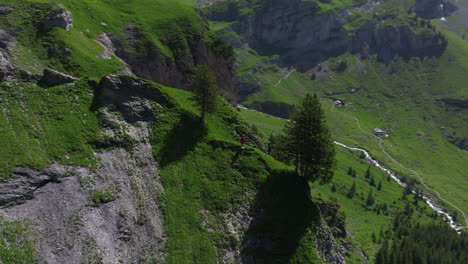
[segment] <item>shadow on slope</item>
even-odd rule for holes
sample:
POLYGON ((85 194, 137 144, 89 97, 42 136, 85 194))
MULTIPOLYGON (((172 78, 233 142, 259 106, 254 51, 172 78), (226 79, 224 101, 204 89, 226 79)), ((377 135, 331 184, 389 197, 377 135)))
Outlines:
POLYGON ((260 186, 259 191, 255 199, 253 210, 254 220, 249 227, 243 242, 244 245, 242 254, 243 262, 248 263, 311 263, 316 259, 314 251, 312 247, 313 243, 313 233, 309 231, 314 229, 320 217, 319 209, 310 199, 310 190, 308 184, 303 178, 295 176, 294 173, 287 171, 277 171, 272 173, 268 180, 260 186))
POLYGON ((174 161, 181 160, 188 153, 193 150, 198 142, 205 137, 207 133, 206 128, 197 116, 186 113, 182 113, 180 119, 165 136, 163 140, 164 140, 163 148, 159 152, 160 163, 162 167, 174 161))

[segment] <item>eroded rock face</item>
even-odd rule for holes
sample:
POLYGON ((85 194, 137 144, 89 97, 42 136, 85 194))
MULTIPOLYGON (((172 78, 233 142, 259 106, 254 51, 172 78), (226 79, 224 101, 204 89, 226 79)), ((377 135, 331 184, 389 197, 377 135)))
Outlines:
POLYGON ((71 29, 73 26, 73 17, 72 13, 66 10, 65 10, 63 6, 58 6, 56 10, 46 15, 42 22, 42 26, 43 30, 47 31, 53 29, 51 28, 58 27, 67 30, 71 29))
POLYGON ((163 98, 156 97, 142 81, 136 80, 131 81, 126 77, 108 76, 101 83, 103 107, 101 113, 103 127, 100 132, 106 144, 99 145, 101 150, 95 154, 100 165, 95 169, 84 167, 53 164, 42 171, 18 167, 9 179, 0 182, 0 213, 7 221, 22 220, 30 222, 39 253, 44 263, 146 263, 151 260, 162 264, 164 257, 164 248, 166 239, 163 228, 163 218, 158 197, 163 191, 158 174, 158 164, 154 158, 149 140, 152 119, 145 115, 154 106, 164 103, 163 98), (127 121, 123 116, 128 116, 132 122, 127 121), (111 109, 110 105, 116 106, 111 109))
POLYGON ((193 36, 188 42, 188 49, 175 52, 173 60, 165 55, 137 28, 133 25, 129 25, 123 29, 127 36, 124 38, 114 35, 109 37, 112 43, 107 43, 107 46, 114 47, 115 54, 128 65, 129 71, 139 77, 154 81, 167 86, 188 90, 190 74, 197 64, 208 64, 216 76, 218 85, 224 97, 232 102, 236 102, 237 86, 237 79, 233 62, 221 54, 215 51, 213 47, 203 41, 201 36, 193 36), (144 49, 141 48, 143 42, 144 49))
POLYGON ((376 54, 381 61, 387 64, 391 62, 397 55, 407 59, 414 57, 419 57, 419 58, 435 56, 440 56, 446 48, 447 42, 442 35, 435 34, 429 30, 423 33, 417 34, 407 26, 392 26, 378 27, 376 22, 369 22, 358 31, 355 41, 361 43, 360 46, 368 47, 370 53, 376 54))
POLYGON ((452 3, 446 0, 417 0, 415 5, 413 11, 417 13, 418 16, 428 19, 438 18, 445 17, 457 10, 457 7, 452 3))
MULTIPOLYGON (((139 104, 132 99, 142 98, 166 104, 167 101, 164 95, 158 90, 151 85, 148 81, 140 80, 127 76, 107 75, 102 78, 99 84, 101 91, 100 99, 103 105, 115 104, 123 109, 127 109, 127 106, 133 104, 139 104)), ((127 113, 124 111, 123 115, 132 115, 131 113, 127 113)), ((146 108, 141 105, 141 109, 146 108)))
POLYGON ((16 168, 9 178, 0 182, 0 206, 5 206, 23 203, 29 199, 32 199, 36 190, 51 182, 58 182, 62 178, 69 176, 69 173, 75 173, 77 168, 57 164, 53 164, 45 170, 38 170, 26 168, 16 168))
POLYGON ((397 56, 408 58, 413 57, 438 56, 442 53, 447 44, 441 35, 435 33, 432 29, 426 28, 423 33, 417 33, 408 26, 381 26, 379 22, 392 17, 378 17, 368 22, 351 34, 342 27, 353 19, 350 12, 346 10, 321 13, 319 7, 313 2, 297 0, 290 1, 278 0, 272 0, 257 9, 255 15, 249 20, 243 21, 233 26, 234 30, 241 34, 252 48, 265 55, 281 54, 281 63, 285 66, 293 66, 301 71, 305 71, 330 57, 334 57, 348 52, 355 53, 366 53, 377 54, 379 60, 387 64, 397 56))
POLYGON ((0 29, 0 81, 4 81, 8 80, 13 76, 16 69, 12 62, 12 59, 10 55, 10 48, 13 47, 16 42, 16 40, 14 36, 5 30, 4 29, 0 29))
POLYGON ((75 82, 78 79, 74 77, 51 69, 44 69, 42 79, 41 77, 40 84, 47 87, 49 87, 64 84, 71 83, 75 82))
POLYGON ((120 61, 124 66, 125 67, 117 72, 117 73, 126 75, 135 76, 135 75, 130 68, 130 66, 124 61, 115 54, 116 50, 112 41, 106 33, 102 33, 96 41, 104 48, 103 52, 97 55, 97 58, 107 59, 118 58, 120 61))

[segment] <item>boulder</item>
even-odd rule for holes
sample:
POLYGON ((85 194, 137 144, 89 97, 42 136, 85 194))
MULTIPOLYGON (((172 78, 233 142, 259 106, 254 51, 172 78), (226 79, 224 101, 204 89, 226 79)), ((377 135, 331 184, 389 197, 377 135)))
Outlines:
POLYGON ((9 53, 9 48, 14 45, 16 41, 14 37, 9 33, 6 31, 2 29, 0 29, 0 81, 4 81, 9 80, 14 74, 15 69, 16 71, 16 67, 13 65, 11 57, 9 53))
POLYGON ((49 69, 44 69, 43 75, 40 81, 39 80, 41 86, 47 87, 64 84, 71 83, 75 82, 78 79, 76 78, 66 74, 62 73, 49 69))
MULTIPOLYGON (((117 107, 127 122, 132 123, 139 121, 150 121, 153 117, 151 101, 161 104, 167 104, 168 102, 163 94, 151 84, 146 81, 127 76, 108 75, 103 77, 99 83, 100 93, 100 101, 103 106, 106 106, 111 104, 117 107)), ((105 120, 105 123, 112 123, 112 120, 105 120)))
POLYGON ((13 8, 8 6, 2 5, 0 5, 0 15, 7 15, 13 12, 14 10, 13 8))
POLYGON ((59 9, 56 10, 52 12, 45 16, 42 22, 42 28, 46 31, 50 30, 55 27, 58 27, 67 30, 71 29, 73 26, 73 17, 72 13, 64 9, 63 10, 63 6, 59 6, 59 9))
POLYGON ((22 80, 28 82, 39 81, 42 77, 42 75, 33 73, 22 69, 19 69, 19 75, 22 80))
POLYGON ((7 31, 3 29, 0 29, 0 49, 7 49, 11 47, 16 43, 16 39, 15 38, 12 34, 7 31))

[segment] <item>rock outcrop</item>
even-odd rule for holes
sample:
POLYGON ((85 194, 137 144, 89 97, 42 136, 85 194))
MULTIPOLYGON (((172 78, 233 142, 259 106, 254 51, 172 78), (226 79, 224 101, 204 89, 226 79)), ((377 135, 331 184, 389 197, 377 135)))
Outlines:
POLYGON ((13 12, 14 10, 13 8, 8 6, 2 5, 0 5, 0 15, 7 15, 13 12))
POLYGON ((14 36, 5 30, 4 29, 0 29, 0 81, 5 81, 10 79, 10 78, 14 76, 14 73, 16 69, 12 62, 12 59, 10 55, 10 51, 11 47, 13 47, 16 42, 16 40, 14 36))
POLYGON ((107 59, 118 58, 120 61, 124 66, 125 67, 117 72, 117 73, 126 75, 135 76, 135 75, 130 68, 130 66, 124 61, 118 57, 115 53, 116 50, 112 41, 108 36, 106 33, 102 33, 96 41, 104 48, 103 52, 97 55, 97 58, 107 59))
POLYGON ((44 69, 42 78, 39 82, 42 86, 49 87, 64 84, 71 83, 75 82, 78 79, 74 77, 51 69, 44 69))
POLYGON ((61 179, 70 175, 70 173, 76 172, 76 168, 53 163, 51 166, 43 170, 38 170, 26 168, 16 168, 9 178, 0 182, 0 206, 8 206, 14 204, 24 203, 25 201, 34 197, 34 191, 51 182, 59 182, 61 179))
POLYGON ((167 101, 145 82, 127 77, 106 76, 99 87, 102 109, 100 113, 103 127, 101 131, 102 142, 96 142, 100 149, 95 155, 100 165, 94 169, 84 167, 53 164, 42 170, 19 168, 6 180, 0 182, 0 215, 7 221, 21 220, 29 222, 33 233, 42 263, 136 263, 163 263, 166 237, 163 228, 163 218, 158 197, 163 191, 158 174, 158 164, 154 158, 149 140, 152 119, 147 114, 152 108, 167 101))
POLYGON ((168 103, 163 94, 146 81, 142 80, 137 80, 128 76, 121 76, 109 75, 102 78, 99 85, 101 93, 100 98, 101 103, 104 105, 114 104, 119 110, 127 122, 132 123, 139 121, 150 121, 153 117, 151 106, 148 100, 155 101, 166 104, 168 103))
POLYGON ((417 0, 415 5, 413 11, 417 13, 418 16, 428 19, 438 18, 445 17, 457 10, 457 7, 451 2, 447 0, 417 0))
POLYGON ((129 70, 137 76, 143 78, 157 82, 167 86, 188 90, 190 72, 192 72, 195 66, 199 64, 207 64, 216 75, 218 85, 220 88, 224 97, 232 102, 236 102, 237 86, 237 79, 232 58, 223 54, 224 50, 221 46, 223 43, 219 41, 211 45, 202 40, 202 36, 196 35, 187 40, 188 48, 185 50, 174 50, 174 59, 167 56, 135 26, 131 25, 123 29, 126 34, 125 38, 115 35, 109 36, 115 50, 115 54, 129 66, 129 70))
POLYGON ((352 247, 347 240, 347 234, 345 226, 344 216, 340 217, 339 206, 336 204, 322 202, 318 204, 322 217, 319 221, 319 228, 320 232, 317 232, 314 243, 314 246, 318 251, 324 260, 328 263, 346 263, 347 250, 346 246, 352 247), (342 239, 341 245, 337 239, 342 239))
POLYGON ((73 26, 73 17, 72 13, 64 9, 63 5, 59 5, 55 11, 53 11, 45 16, 42 22, 42 26, 43 30, 47 31, 53 29, 51 28, 57 27, 61 28, 65 30, 70 30, 73 26))

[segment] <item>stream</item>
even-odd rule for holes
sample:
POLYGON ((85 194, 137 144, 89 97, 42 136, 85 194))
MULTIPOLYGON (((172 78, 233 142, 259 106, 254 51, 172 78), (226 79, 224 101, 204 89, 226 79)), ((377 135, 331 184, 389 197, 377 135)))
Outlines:
MULTIPOLYGON (((376 160, 370 156, 370 155, 366 150, 358 148, 348 146, 344 144, 337 141, 334 141, 335 144, 347 149, 355 151, 361 151, 365 156, 366 160, 386 173, 400 185, 406 188, 407 184, 400 180, 393 172, 386 168, 376 160)), ((454 221, 453 217, 449 214, 441 207, 436 204, 432 199, 426 196, 421 195, 421 197, 429 207, 443 217, 444 220, 448 223, 450 227, 458 232, 463 228, 461 225, 454 221)), ((413 189, 412 191, 414 194, 415 192, 413 189)))
MULTIPOLYGON (((441 215, 445 222, 453 229, 458 232, 459 232, 465 228, 455 221, 452 216, 448 213, 432 199, 422 194, 421 195, 422 200, 434 211, 441 215)), ((347 149, 354 151, 358 151, 362 152, 365 156, 366 160, 368 160, 372 165, 377 167, 389 175, 393 179, 401 186, 405 188, 407 187, 407 184, 402 181, 390 170, 386 168, 376 160, 370 156, 369 152, 363 149, 348 146, 338 141, 334 141, 335 144, 347 149)), ((249 110, 257 112, 256 110, 250 109, 242 105, 238 104, 237 107, 242 109, 249 110)), ((412 193, 416 192, 412 189, 412 193)), ((282 119, 288 121, 288 119, 282 119)))

